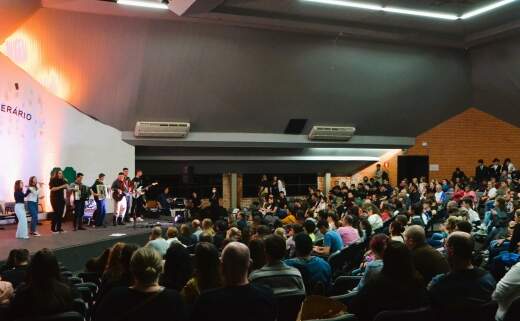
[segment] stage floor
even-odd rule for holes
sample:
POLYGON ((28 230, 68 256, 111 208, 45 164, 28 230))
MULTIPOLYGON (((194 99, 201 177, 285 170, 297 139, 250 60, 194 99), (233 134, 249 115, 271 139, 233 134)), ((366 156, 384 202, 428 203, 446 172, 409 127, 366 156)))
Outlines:
MULTIPOLYGON (((38 232, 42 235, 39 237, 31 237, 27 240, 15 239, 16 228, 16 224, 2 225, 5 229, 0 231, 0 262, 5 261, 10 250, 14 248, 23 248, 27 249, 32 253, 43 248, 48 248, 56 252, 62 260, 70 261, 73 265, 77 265, 74 261, 67 257, 70 253, 85 252, 95 252, 91 255, 96 255, 97 251, 91 251, 88 247, 101 249, 108 247, 117 242, 138 243, 139 246, 145 244, 152 226, 157 223, 161 224, 163 227, 170 225, 171 219, 165 218, 159 219, 147 219, 134 228, 132 223, 128 223, 124 226, 115 226, 110 225, 105 228, 93 228, 87 227, 87 230, 81 231, 72 231, 72 222, 64 222, 63 229, 67 232, 58 234, 52 234, 50 230, 50 220, 42 221, 42 225, 38 226, 38 232)), ((88 258, 87 256, 86 259, 80 263, 84 264, 88 258)))

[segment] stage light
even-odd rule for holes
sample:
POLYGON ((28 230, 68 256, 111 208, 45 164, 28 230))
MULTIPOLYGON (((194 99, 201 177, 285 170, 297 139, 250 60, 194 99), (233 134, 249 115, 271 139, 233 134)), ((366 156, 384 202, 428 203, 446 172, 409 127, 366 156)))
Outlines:
POLYGON ((146 1, 132 0, 117 0, 117 4, 133 6, 157 9, 168 9, 168 5, 164 3, 146 1))
POLYGON ((387 12, 408 15, 419 16, 439 19, 450 20, 456 20, 458 19, 457 15, 453 14, 444 13, 428 11, 416 10, 403 8, 393 7, 384 7, 380 5, 376 4, 358 3, 360 2, 337 0, 302 0, 300 1, 332 5, 348 7, 367 10, 387 12))
POLYGON ((462 19, 468 19, 477 16, 495 9, 506 5, 516 1, 517 0, 503 0, 497 2, 468 12, 464 14, 459 18, 462 19))
POLYGON ((461 15, 458 15, 450 13, 445 13, 412 9, 387 6, 384 6, 377 4, 362 3, 354 1, 340 0, 299 0, 305 2, 316 3, 330 5, 347 7, 368 10, 385 12, 408 15, 432 18, 446 20, 465 20, 482 14, 517 1, 518 0, 503 0, 468 12, 461 15))

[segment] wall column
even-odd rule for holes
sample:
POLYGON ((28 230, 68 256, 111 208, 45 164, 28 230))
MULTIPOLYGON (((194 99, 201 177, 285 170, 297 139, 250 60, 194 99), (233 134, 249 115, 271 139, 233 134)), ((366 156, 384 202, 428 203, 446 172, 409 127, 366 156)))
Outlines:
POLYGON ((233 209, 238 207, 238 187, 237 189, 238 181, 238 177, 237 173, 231 173, 231 208, 233 208, 233 209))
POLYGON ((326 172, 324 178, 324 191, 323 191, 325 196, 327 196, 330 190, 331 182, 331 174, 330 172, 326 172))

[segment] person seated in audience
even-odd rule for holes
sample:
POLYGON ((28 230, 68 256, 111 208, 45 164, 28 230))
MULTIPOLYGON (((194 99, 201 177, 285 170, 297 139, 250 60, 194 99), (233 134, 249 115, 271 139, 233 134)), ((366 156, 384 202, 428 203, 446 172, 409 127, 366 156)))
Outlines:
POLYGON ((163 319, 166 315, 168 320, 185 320, 185 308, 180 295, 176 291, 162 287, 158 284, 159 277, 163 269, 162 258, 158 252, 149 247, 144 247, 137 250, 132 256, 130 263, 130 268, 133 278, 133 282, 131 286, 117 288, 108 293, 99 304, 95 316, 95 321, 107 321, 120 320, 131 321, 154 320, 163 319))
POLYGON ((266 262, 265 251, 265 246, 263 237, 257 237, 249 242, 249 248, 251 260, 252 261, 250 265, 250 272, 259 269, 264 266, 266 262))
POLYGON ((456 231, 467 232, 465 233, 471 234, 473 227, 471 223, 465 220, 460 220, 462 221, 457 222, 456 227, 456 231))
POLYGON ((328 289, 331 283, 332 271, 328 262, 319 257, 311 255, 313 247, 313 243, 310 237, 305 233, 300 233, 294 236, 296 257, 291 259, 285 260, 284 263, 298 269, 304 279, 312 288, 306 289, 308 293, 313 293, 315 288, 318 291, 322 289, 328 289))
POLYGON ((43 249, 35 253, 28 267, 26 277, 26 282, 18 288, 14 297, 11 302, 8 314, 8 320, 15 320, 23 318, 33 318, 56 314, 69 311, 72 311, 73 301, 76 296, 70 287, 62 280, 59 267, 58 261, 53 253, 47 249, 43 249))
POLYGON ((379 214, 379 210, 377 207, 370 203, 365 203, 363 206, 363 211, 365 216, 367 216, 368 222, 369 222, 371 226, 373 231, 377 230, 383 227, 383 221, 380 215, 379 214))
POLYGON ((496 321, 503 321, 506 314, 512 302, 516 299, 520 297, 520 261, 512 267, 498 283, 492 295, 492 299, 498 303, 498 309, 496 313, 496 321))
POLYGON ((303 226, 305 233, 309 234, 308 235, 311 239, 313 243, 317 242, 318 240, 315 233, 316 231, 316 224, 313 219, 306 219, 303 226))
POLYGON ((180 228, 180 234, 178 238, 181 243, 186 246, 191 247, 189 246, 194 246, 198 241, 198 236, 195 235, 191 233, 189 226, 186 224, 182 224, 180 228))
POLYGON ((241 230, 245 228, 249 225, 248 222, 246 214, 241 211, 237 209, 234 209, 239 211, 236 213, 237 221, 237 227, 241 230))
POLYGON ((495 287, 495 281, 489 272, 477 267, 473 266, 472 261, 475 244, 473 239, 470 234, 464 232, 454 231, 448 238, 446 244, 446 251, 450 267, 450 271, 436 276, 432 279, 428 287, 428 291, 432 307, 440 314, 441 319, 445 317, 451 317, 459 314, 462 316, 465 310, 483 305, 491 300, 491 296, 495 287))
POLYGON ((471 198, 463 198, 462 202, 461 204, 462 208, 466 209, 467 213, 467 217, 468 221, 472 224, 479 225, 480 223, 480 219, 479 215, 473 208, 473 202, 471 198))
POLYGON ((11 249, 9 253, 7 258, 4 263, 0 268, 0 273, 13 269, 15 266, 15 256, 17 255, 17 251, 19 251, 19 249, 11 249))
POLYGON ((287 235, 286 243, 286 247, 288 255, 289 258, 293 258, 295 254, 295 245, 294 236, 299 233, 303 232, 303 230, 302 225, 294 223, 296 224, 291 224, 286 226, 287 228, 286 237, 287 235))
POLYGON ((228 225, 225 220, 218 220, 215 225, 216 229, 215 231, 215 235, 213 238, 213 243, 216 247, 219 251, 220 250, 224 247, 222 247, 222 243, 226 237, 226 233, 228 225))
POLYGON ((110 248, 106 248, 100 256, 94 257, 88 260, 85 265, 85 270, 86 272, 95 273, 100 280, 101 278, 107 265, 109 256, 110 254, 110 248))
POLYGON ((350 305, 348 305, 348 311, 355 314, 360 320, 373 320, 376 315, 381 311, 413 309, 428 305, 428 299, 423 280, 415 269, 411 253, 403 243, 390 241, 386 247, 383 258, 383 267, 380 273, 366 283, 354 297, 350 305))
POLYGON ((204 218, 202 222, 202 232, 205 233, 209 234, 212 238, 215 234, 215 231, 213 227, 213 222, 211 219, 207 218, 204 218))
POLYGON ((199 235, 202 233, 201 223, 198 219, 195 219, 191 222, 192 226, 192 233, 196 238, 198 242, 199 235))
POLYGON ((130 261, 133 254, 138 248, 138 246, 133 244, 116 243, 112 248, 108 258, 107 267, 102 277, 101 285, 97 297, 96 301, 100 301, 104 296, 107 293, 114 288, 123 286, 124 287, 130 286, 132 282, 132 276, 130 270, 130 261))
MULTIPOLYGON (((488 235, 486 241, 487 246, 493 240, 503 238, 507 233, 507 228, 510 217, 506 210, 506 206, 504 197, 497 197, 495 201, 495 207, 486 213, 487 217, 489 213, 488 235)), ((485 222, 487 219, 485 217, 485 222)))
POLYGON ((370 258, 365 265, 363 274, 361 279, 354 291, 358 291, 362 289, 368 282, 380 273, 383 267, 383 260, 384 252, 386 248, 389 238, 384 234, 376 234, 371 238, 370 243, 370 258))
POLYGON ((282 237, 275 235, 271 235, 266 237, 264 241, 265 249, 266 265, 259 269, 254 271, 249 275, 249 279, 252 284, 264 285, 272 289, 275 296, 277 296, 305 294, 305 288, 301 274, 296 268, 288 266, 282 261, 285 257, 286 254, 285 241, 282 237))
POLYGON ((238 242, 231 242, 224 248, 221 258, 223 282, 224 287, 206 291, 201 293, 195 304, 190 319, 193 321, 275 321, 277 314, 277 307, 271 289, 249 283, 247 278, 250 262, 250 257, 249 250, 246 245, 238 242))
POLYGON ((10 270, 0 273, 0 279, 4 281, 10 282, 13 288, 16 289, 21 283, 25 281, 28 267, 29 263, 29 251, 26 249, 17 249, 14 255, 14 268, 10 270))
POLYGON ((513 253, 517 253, 519 252, 520 242, 520 209, 517 209, 514 216, 514 220, 515 224, 513 229, 509 247, 508 251, 513 253))
POLYGON ((210 233, 206 232, 204 232, 199 235, 199 242, 197 243, 204 242, 213 243, 213 237, 210 233))
POLYGON ((391 240, 399 242, 404 243, 404 236, 403 234, 405 230, 405 228, 399 221, 395 220, 390 224, 389 228, 389 232, 391 240))
POLYGON ((164 271, 160 280, 160 284, 165 287, 171 289, 178 291, 181 291, 182 289, 193 275, 193 267, 192 267, 190 255, 186 247, 181 244, 173 243, 168 249, 165 256, 164 271))
POLYGON ((405 244, 411 251, 413 260, 415 267, 424 279, 425 284, 429 283, 433 277, 439 274, 446 273, 449 271, 449 266, 447 260, 442 255, 442 254, 434 249, 426 243, 426 235, 423 227, 417 225, 409 226, 405 233, 405 244))
POLYGON ((222 286, 222 282, 220 274, 220 264, 219 253, 217 249, 213 244, 206 242, 199 242, 195 248, 195 264, 194 275, 183 288, 181 292, 181 295, 185 303, 190 305, 194 303, 199 296, 201 292, 212 289, 218 288, 222 286))
POLYGON ((456 230, 457 224, 462 221, 462 218, 457 216, 449 216, 444 223, 440 225, 440 231, 433 233, 430 239, 428 239, 428 244, 433 247, 437 249, 442 248, 446 239, 452 232, 456 230))
POLYGON ((167 233, 166 231, 167 237, 168 247, 171 246, 172 243, 180 243, 182 244, 178 238, 178 229, 174 226, 170 226, 169 228, 168 226, 167 233))
POLYGON ((161 256, 162 258, 166 253, 167 249, 170 247, 170 243, 162 237, 162 228, 159 226, 155 226, 152 230, 150 234, 149 241, 146 245, 146 246, 150 247, 158 252, 161 256))
POLYGON ((353 216, 349 215, 344 215, 342 221, 343 225, 336 230, 339 234, 342 240, 344 248, 354 243, 358 242, 360 238, 358 229, 353 227, 354 221, 354 220, 353 216))
POLYGON ((337 231, 333 230, 329 230, 329 226, 326 220, 322 220, 318 222, 317 226, 320 231, 320 233, 324 236, 323 241, 323 246, 315 246, 313 249, 316 254, 323 256, 328 256, 333 254, 339 251, 343 248, 343 241, 337 231))

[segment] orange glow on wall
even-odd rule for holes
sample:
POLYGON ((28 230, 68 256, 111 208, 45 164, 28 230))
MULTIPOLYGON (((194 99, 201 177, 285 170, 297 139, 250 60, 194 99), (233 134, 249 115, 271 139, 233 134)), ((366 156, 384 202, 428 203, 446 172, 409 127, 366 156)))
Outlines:
POLYGON ((70 86, 68 81, 64 75, 53 66, 46 64, 42 54, 42 49, 39 43, 27 32, 23 30, 18 30, 7 38, 0 47, 0 51, 8 57, 17 65, 28 73, 51 93, 60 98, 67 100, 70 96, 70 86))

